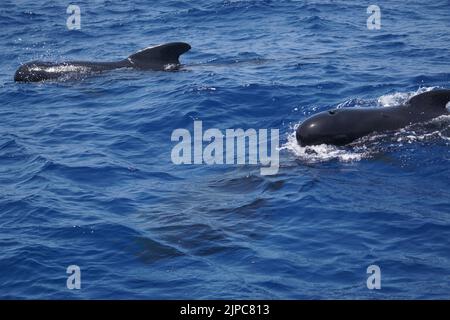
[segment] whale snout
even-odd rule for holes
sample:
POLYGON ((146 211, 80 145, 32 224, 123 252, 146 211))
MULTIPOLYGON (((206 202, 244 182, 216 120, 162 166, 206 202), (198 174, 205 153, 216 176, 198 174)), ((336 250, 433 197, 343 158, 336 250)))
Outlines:
POLYGON ((296 138, 298 143, 303 147, 308 145, 321 144, 321 140, 319 139, 319 135, 315 127, 317 123, 309 119, 304 122, 300 124, 296 131, 296 138))
POLYGON ((26 65, 21 65, 16 71, 14 75, 14 81, 19 82, 23 81, 27 81, 27 75, 29 74, 28 69, 26 65))
POLYGON ((343 145, 352 141, 347 135, 341 133, 340 127, 336 121, 337 116, 341 112, 338 110, 330 110, 328 111, 319 113, 309 118, 299 125, 296 131, 296 137, 297 141, 301 146, 305 146, 327 144, 343 145))
POLYGON ((330 116, 330 113, 324 113, 322 112, 307 119, 302 123, 298 126, 296 133, 296 138, 298 142, 301 146, 318 145, 326 143, 326 137, 324 134, 324 127, 326 127, 327 117, 330 116))
POLYGON ((33 82, 42 81, 44 71, 38 68, 32 63, 28 63, 23 65, 18 68, 14 75, 14 81, 19 82, 33 82))

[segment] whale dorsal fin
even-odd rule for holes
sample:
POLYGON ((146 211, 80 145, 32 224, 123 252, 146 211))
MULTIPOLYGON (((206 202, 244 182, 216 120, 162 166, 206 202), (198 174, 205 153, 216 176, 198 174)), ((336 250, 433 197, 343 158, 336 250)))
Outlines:
POLYGON ((450 102, 450 90, 441 89, 443 90, 435 90, 426 92, 415 96, 411 98, 408 102, 410 106, 415 108, 422 109, 427 109, 431 108, 438 109, 445 109, 447 104, 450 102))
POLYGON ((169 43, 146 48, 139 51, 129 56, 128 59, 135 67, 145 69, 158 69, 163 67, 168 64, 179 64, 179 56, 184 53, 190 50, 191 46, 189 44, 181 42, 172 42, 174 43, 169 43))

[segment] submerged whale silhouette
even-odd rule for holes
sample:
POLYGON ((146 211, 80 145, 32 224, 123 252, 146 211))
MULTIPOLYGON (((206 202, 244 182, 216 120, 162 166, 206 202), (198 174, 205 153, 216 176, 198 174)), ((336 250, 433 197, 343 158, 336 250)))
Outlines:
POLYGON ((450 101, 450 90, 436 90, 423 93, 415 96, 408 100, 405 104, 393 107, 377 108, 347 108, 331 110, 319 113, 305 120, 296 130, 296 138, 298 143, 303 146, 326 144, 337 145, 339 146, 348 144, 357 139, 375 132, 383 132, 396 130, 412 124, 429 121, 442 115, 450 115, 450 111, 447 108, 450 101))
POLYGON ((19 67, 14 76, 14 81, 30 82, 34 82, 46 80, 57 79, 65 75, 82 74, 88 74, 95 73, 122 68, 131 68, 143 70, 170 71, 178 69, 180 65, 179 56, 192 48, 189 44, 181 42, 173 42, 143 49, 131 55, 127 58, 123 60, 115 62, 70 61, 57 63, 53 62, 31 61, 19 67))

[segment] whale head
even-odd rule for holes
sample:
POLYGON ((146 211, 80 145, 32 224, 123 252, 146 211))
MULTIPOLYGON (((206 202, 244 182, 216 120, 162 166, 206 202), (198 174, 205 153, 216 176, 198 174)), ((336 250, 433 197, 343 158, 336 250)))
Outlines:
POLYGON ((335 109, 319 113, 309 118, 299 125, 296 131, 296 138, 301 146, 326 144, 339 145, 344 145, 349 143, 354 140, 359 136, 366 134, 369 129, 358 123, 362 113, 363 115, 365 110, 359 109, 335 109))
POLYGON ((45 69, 41 67, 37 61, 34 61, 27 63, 20 66, 17 70, 14 75, 14 81, 26 82, 41 81, 41 80, 46 78, 46 74, 45 69))
POLYGON ((33 82, 54 79, 56 79, 62 75, 66 74, 77 73, 81 74, 86 73, 90 71, 90 67, 77 64, 65 63, 56 63, 36 61, 32 61, 23 65, 19 67, 15 73, 14 77, 14 81, 19 82, 33 82))

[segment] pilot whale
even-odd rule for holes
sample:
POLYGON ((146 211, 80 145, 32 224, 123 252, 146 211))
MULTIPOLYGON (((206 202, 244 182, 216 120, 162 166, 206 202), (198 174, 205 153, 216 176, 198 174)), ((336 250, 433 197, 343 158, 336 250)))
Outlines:
POLYGON ((296 137, 297 141, 301 146, 305 146, 325 144, 341 146, 348 144, 362 137, 375 132, 384 132, 397 130, 416 123, 426 122, 442 115, 450 115, 448 108, 450 100, 450 90, 434 90, 417 95, 411 98, 405 103, 397 106, 380 108, 344 108, 331 110, 319 113, 307 119, 299 125, 296 131, 296 137))
POLYGON ((52 62, 32 61, 21 65, 15 73, 13 80, 23 82, 34 82, 57 79, 65 75, 89 74, 122 68, 132 68, 141 70, 170 71, 178 69, 180 65, 179 56, 192 48, 189 44, 181 42, 174 42, 146 48, 135 53, 123 60, 114 62, 96 62, 82 61, 52 62))

